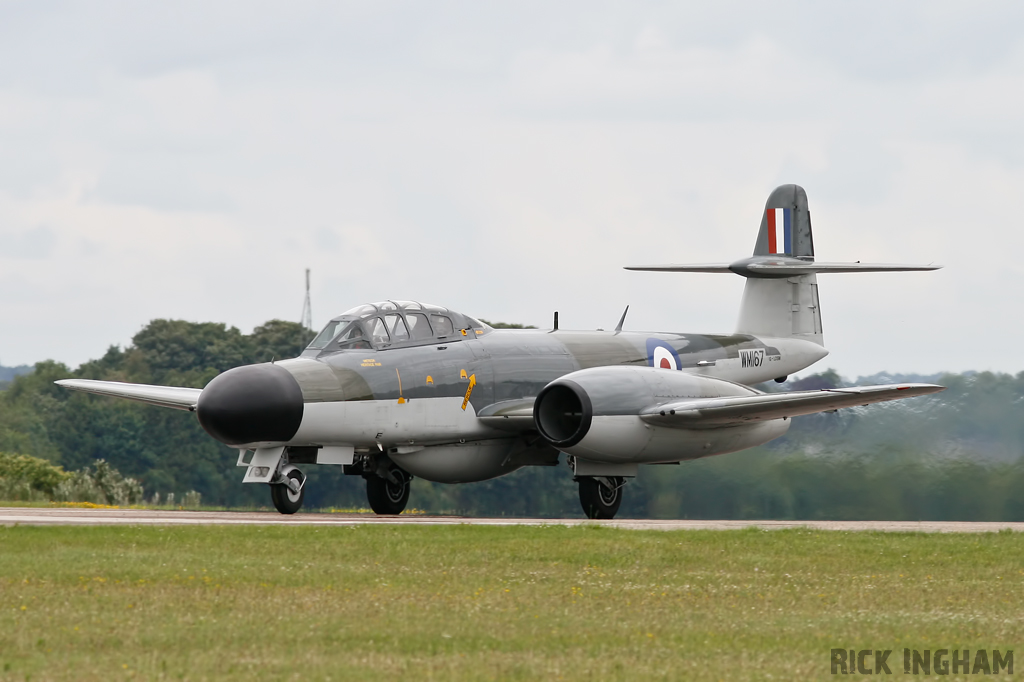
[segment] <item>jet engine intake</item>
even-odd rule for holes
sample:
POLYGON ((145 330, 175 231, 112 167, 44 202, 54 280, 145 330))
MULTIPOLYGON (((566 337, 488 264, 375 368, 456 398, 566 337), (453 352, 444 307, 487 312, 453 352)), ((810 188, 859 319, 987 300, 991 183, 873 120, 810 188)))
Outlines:
POLYGON ((589 430, 593 419, 593 407, 589 396, 585 390, 573 381, 563 379, 550 384, 543 389, 536 400, 534 412, 536 425, 543 437, 556 447, 562 448, 574 445, 583 439, 589 430))

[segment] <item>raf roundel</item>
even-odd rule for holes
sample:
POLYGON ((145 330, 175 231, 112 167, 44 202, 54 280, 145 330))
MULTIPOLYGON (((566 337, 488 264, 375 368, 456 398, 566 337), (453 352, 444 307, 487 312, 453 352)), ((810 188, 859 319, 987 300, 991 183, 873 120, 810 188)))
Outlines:
POLYGON ((680 362, 678 354, 675 349, 663 341, 656 339, 647 339, 648 361, 651 367, 675 370, 680 369, 680 362))

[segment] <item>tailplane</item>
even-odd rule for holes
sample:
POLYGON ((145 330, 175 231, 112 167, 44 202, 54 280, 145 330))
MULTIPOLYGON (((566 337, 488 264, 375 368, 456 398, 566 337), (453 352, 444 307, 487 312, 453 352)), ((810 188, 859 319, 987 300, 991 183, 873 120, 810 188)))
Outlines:
POLYGON ((812 230, 806 192, 801 186, 789 184, 778 187, 768 196, 752 256, 732 263, 680 264, 629 266, 627 270, 674 272, 732 273, 747 277, 736 332, 762 336, 802 338, 824 346, 816 274, 830 272, 836 273, 937 270, 943 266, 936 265, 824 262, 815 262, 812 230))

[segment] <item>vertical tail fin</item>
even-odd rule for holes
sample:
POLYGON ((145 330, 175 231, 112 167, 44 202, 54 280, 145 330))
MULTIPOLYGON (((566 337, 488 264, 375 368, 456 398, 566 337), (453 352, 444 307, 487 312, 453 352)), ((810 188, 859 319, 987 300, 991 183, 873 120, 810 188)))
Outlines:
MULTIPOLYGON (((816 276, 813 272, 782 278, 769 278, 748 277, 745 285, 736 332, 777 337, 799 337, 824 346, 816 276)), ((753 260, 767 256, 787 256, 810 262, 814 260, 813 236, 806 192, 798 184, 781 185, 771 192, 766 203, 753 253, 753 260)))

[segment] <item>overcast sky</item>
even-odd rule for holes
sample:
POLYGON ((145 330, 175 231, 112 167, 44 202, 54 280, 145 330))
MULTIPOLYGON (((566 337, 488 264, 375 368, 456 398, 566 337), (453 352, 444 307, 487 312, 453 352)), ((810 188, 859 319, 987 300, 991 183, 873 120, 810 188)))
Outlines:
POLYGON ((732 332, 744 280, 731 275, 628 273, 620 266, 641 263, 728 261, 750 255, 767 194, 780 183, 800 183, 808 191, 819 259, 943 263, 938 273, 819 275, 828 365, 846 374, 1024 369, 1020 292, 1024 277, 1024 5, 1019 3, 877 2, 822 3, 544 2, 61 2, 0 0, 0 364, 12 365, 53 358, 74 366, 130 339, 153 317, 225 322, 246 331, 271 318, 300 319, 304 268, 311 267, 314 325, 359 303, 389 298, 421 299, 483 318, 546 325, 557 308, 564 328, 610 328, 629 303, 628 329, 701 332, 732 332))

